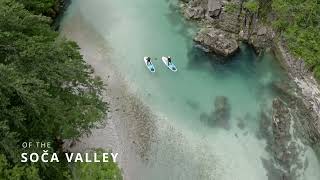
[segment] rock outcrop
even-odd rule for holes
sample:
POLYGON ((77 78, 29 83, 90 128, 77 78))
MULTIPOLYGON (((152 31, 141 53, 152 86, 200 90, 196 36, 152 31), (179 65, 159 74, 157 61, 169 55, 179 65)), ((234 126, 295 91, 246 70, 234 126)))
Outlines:
MULTIPOLYGON (((200 22, 206 26, 210 26, 214 28, 219 30, 218 34, 228 34, 228 40, 234 41, 242 40, 253 46, 257 53, 262 53, 266 47, 271 47, 274 36, 272 29, 259 23, 258 18, 254 15, 246 11, 242 6, 242 1, 238 0, 225 1, 219 0, 191 0, 182 2, 187 3, 183 5, 184 15, 189 19, 195 20, 200 22), (229 10, 231 9, 226 8, 227 6, 231 6, 235 9, 229 10)), ((221 50, 217 51, 211 51, 213 52, 227 56, 233 53, 221 53, 221 50)), ((212 45, 216 41, 211 41, 210 43, 212 47, 217 46, 221 47, 221 41, 218 41, 219 45, 212 45)), ((201 30, 198 35, 203 33, 205 31, 201 30)), ((199 41, 200 44, 206 41, 199 41)), ((205 42, 203 45, 208 46, 205 42)), ((228 48, 226 51, 229 52, 228 48)))
POLYGON ((308 69, 302 59, 298 59, 292 56, 288 51, 283 41, 279 41, 274 44, 273 51, 274 49, 275 54, 282 64, 286 69, 289 75, 294 81, 297 87, 296 89, 298 96, 297 104, 300 110, 304 110, 305 114, 300 117, 301 124, 303 124, 309 140, 313 143, 317 143, 320 144, 320 88, 317 82, 314 78, 312 74, 308 69))
MULTIPOLYGON (((262 53, 267 48, 272 48, 280 61, 289 73, 289 76, 294 80, 297 85, 296 92, 292 93, 283 92, 289 102, 291 107, 301 111, 299 116, 301 116, 300 121, 308 140, 313 143, 320 142, 320 88, 317 82, 302 59, 294 58, 289 52, 284 41, 275 39, 275 33, 270 26, 265 25, 259 21, 257 14, 250 12, 243 7, 243 1, 239 0, 184 0, 183 11, 186 12, 193 10, 196 12, 188 18, 198 21, 203 28, 199 31, 194 39, 206 52, 213 52, 225 56, 232 55, 238 48, 238 41, 243 41, 253 46, 253 47, 258 54, 262 53), (291 95, 296 93, 296 97, 291 95)), ((277 86, 278 90, 281 91, 281 87, 277 86)))
POLYGON ((303 105, 300 104, 300 99, 294 94, 283 89, 278 84, 275 91, 283 91, 281 96, 274 99, 272 103, 272 112, 270 113, 263 110, 260 115, 260 129, 257 133, 258 137, 265 138, 267 143, 266 150, 274 157, 269 160, 263 160, 265 168, 267 168, 270 179, 275 179, 298 180, 301 174, 300 170, 304 169, 308 166, 307 159, 305 158, 306 149, 306 145, 311 145, 307 134, 309 133, 304 131, 305 125, 301 123, 301 116, 305 116, 304 120, 309 118, 307 114, 303 114, 306 110, 303 105))
POLYGON ((220 13, 221 13, 222 7, 221 3, 217 0, 208 0, 207 7, 207 17, 215 18, 219 17, 220 13))
POLYGON ((252 27, 248 26, 246 28, 242 28, 239 34, 240 39, 246 42, 252 46, 257 54, 259 54, 263 52, 266 48, 271 48, 272 46, 272 42, 275 36, 275 34, 271 27, 268 27, 261 24, 256 21, 253 22, 255 23, 250 26, 252 27))
POLYGON ((293 180, 298 178, 298 172, 292 167, 296 166, 299 167, 303 167, 303 161, 299 159, 299 154, 301 153, 302 149, 301 145, 299 145, 291 132, 291 127, 295 122, 292 115, 291 111, 281 99, 277 98, 273 100, 273 106, 272 104, 273 109, 272 126, 273 138, 269 139, 271 147, 269 147, 274 155, 276 161, 280 166, 282 170, 282 175, 281 175, 283 179, 291 179, 293 180))
POLYGON ((232 34, 226 32, 219 29, 211 28, 204 28, 199 31, 194 39, 194 41, 198 43, 204 47, 207 51, 208 52, 213 52, 220 55, 224 56, 228 56, 233 54, 238 50, 239 46, 238 42, 236 40, 233 36, 232 34))
POLYGON ((185 11, 185 16, 190 19, 200 19, 204 18, 205 14, 205 10, 201 7, 190 7, 192 8, 187 8, 185 11))

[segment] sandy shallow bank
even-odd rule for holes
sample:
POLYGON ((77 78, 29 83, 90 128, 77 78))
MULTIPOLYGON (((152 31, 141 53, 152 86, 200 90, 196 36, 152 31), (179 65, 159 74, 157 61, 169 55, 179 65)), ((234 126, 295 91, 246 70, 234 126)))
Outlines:
POLYGON ((144 162, 147 158, 155 127, 154 122, 154 116, 151 112, 134 94, 130 92, 126 81, 116 69, 114 65, 108 61, 112 48, 107 46, 102 38, 91 27, 79 13, 67 18, 73 18, 67 20, 68 23, 62 23, 61 30, 62 35, 69 39, 76 41, 81 49, 81 53, 86 61, 94 68, 95 74, 101 77, 106 86, 106 94, 105 99, 109 105, 108 115, 99 126, 97 129, 93 129, 91 135, 85 135, 78 141, 74 143, 70 141, 66 143, 66 148, 74 152, 83 152, 88 151, 94 148, 112 149, 113 152, 119 153, 119 159, 118 163, 122 170, 125 179, 140 179, 144 162))

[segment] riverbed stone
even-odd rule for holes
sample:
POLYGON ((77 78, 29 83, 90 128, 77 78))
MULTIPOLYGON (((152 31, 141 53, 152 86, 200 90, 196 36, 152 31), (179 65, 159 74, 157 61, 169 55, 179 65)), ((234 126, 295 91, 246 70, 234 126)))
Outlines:
POLYGON ((229 130, 230 128, 230 119, 231 107, 228 98, 224 96, 219 96, 215 98, 214 103, 214 107, 212 112, 210 113, 201 113, 200 116, 200 121, 205 124, 206 124, 211 127, 215 127, 224 128, 224 129, 229 130))

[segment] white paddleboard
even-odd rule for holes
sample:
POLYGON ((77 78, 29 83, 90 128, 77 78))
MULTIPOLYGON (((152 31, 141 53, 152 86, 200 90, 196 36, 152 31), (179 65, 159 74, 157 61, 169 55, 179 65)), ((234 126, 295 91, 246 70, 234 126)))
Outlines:
POLYGON ((162 60, 163 62, 171 71, 176 72, 177 70, 177 69, 174 63, 171 61, 172 62, 168 64, 168 60, 167 57, 162 57, 162 60))
POLYGON ((148 63, 147 58, 149 57, 144 57, 144 60, 145 64, 150 72, 154 73, 155 71, 155 67, 152 62, 151 60, 149 64, 148 63))

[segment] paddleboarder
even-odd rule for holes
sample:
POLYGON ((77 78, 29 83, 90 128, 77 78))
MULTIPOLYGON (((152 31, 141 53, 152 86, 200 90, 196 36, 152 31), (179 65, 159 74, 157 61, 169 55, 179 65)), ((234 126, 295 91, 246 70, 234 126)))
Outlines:
POLYGON ((148 57, 145 59, 147 60, 147 64, 151 64, 151 59, 152 58, 148 57))
POLYGON ((171 61, 171 57, 169 55, 167 59, 168 60, 168 64, 169 66, 172 62, 171 61))

